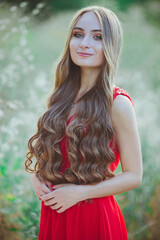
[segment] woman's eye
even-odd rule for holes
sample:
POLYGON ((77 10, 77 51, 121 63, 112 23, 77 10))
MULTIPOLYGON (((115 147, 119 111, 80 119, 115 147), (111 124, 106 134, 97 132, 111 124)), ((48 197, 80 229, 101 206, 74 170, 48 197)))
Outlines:
POLYGON ((98 35, 94 37, 98 40, 101 40, 102 38, 102 36, 98 35))
POLYGON ((76 37, 82 36, 82 34, 78 33, 77 33, 72 34, 76 37))
MULTIPOLYGON (((77 33, 77 32, 72 35, 78 38, 83 37, 83 34, 79 33, 77 33)), ((101 35, 97 35, 93 37, 97 40, 101 40, 102 38, 102 36, 101 35)))

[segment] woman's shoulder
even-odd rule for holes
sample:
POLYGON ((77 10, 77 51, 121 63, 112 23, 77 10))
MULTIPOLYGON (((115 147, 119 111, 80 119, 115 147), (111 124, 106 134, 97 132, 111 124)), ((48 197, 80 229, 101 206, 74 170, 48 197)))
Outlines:
POLYGON ((128 100, 130 101, 133 107, 134 107, 134 105, 131 97, 128 92, 124 90, 124 89, 114 85, 113 90, 113 101, 114 105, 125 105, 125 102, 128 102, 128 100))
POLYGON ((114 94, 114 100, 112 106, 111 117, 113 121, 114 124, 115 122, 115 125, 119 126, 124 124, 125 126, 127 123, 131 123, 135 117, 135 115, 134 106, 131 98, 127 92, 121 88, 120 88, 116 86, 114 90, 113 96, 114 94))

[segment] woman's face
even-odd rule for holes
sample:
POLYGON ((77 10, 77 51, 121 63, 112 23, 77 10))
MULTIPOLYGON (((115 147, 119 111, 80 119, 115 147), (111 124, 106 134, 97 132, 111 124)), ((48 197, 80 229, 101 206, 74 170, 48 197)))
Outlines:
POLYGON ((92 12, 87 12, 82 15, 79 20, 76 24, 73 29, 72 35, 69 46, 70 48, 70 53, 72 61, 77 65, 81 67, 94 67, 99 68, 103 63, 105 58, 104 57, 103 44, 102 40, 101 29, 99 21, 96 15, 92 12))

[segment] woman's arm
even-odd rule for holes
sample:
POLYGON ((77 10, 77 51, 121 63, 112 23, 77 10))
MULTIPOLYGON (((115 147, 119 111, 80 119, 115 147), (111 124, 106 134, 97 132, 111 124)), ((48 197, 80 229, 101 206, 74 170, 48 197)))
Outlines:
POLYGON ((120 95, 115 98, 113 102, 112 111, 112 115, 111 115, 113 126, 116 132, 117 142, 120 154, 120 159, 122 168, 122 172, 118 174, 109 180, 105 180, 97 184, 91 185, 87 185, 83 186, 83 200, 93 198, 106 197, 104 196, 115 195, 133 189, 139 186, 142 180, 142 158, 140 141, 138 132, 137 127, 135 112, 133 107, 129 99, 126 96, 120 95))

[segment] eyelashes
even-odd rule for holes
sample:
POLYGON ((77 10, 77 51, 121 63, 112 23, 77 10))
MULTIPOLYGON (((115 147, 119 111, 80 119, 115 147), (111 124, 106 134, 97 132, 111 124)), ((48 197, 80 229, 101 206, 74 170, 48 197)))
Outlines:
MULTIPOLYGON (((83 36, 83 34, 76 32, 72 34, 74 35, 72 36, 79 38, 82 36, 83 36)), ((95 35, 94 38, 97 40, 101 40, 102 38, 102 36, 100 35, 95 35), (97 38, 95 38, 95 37, 96 37, 97 38)))

